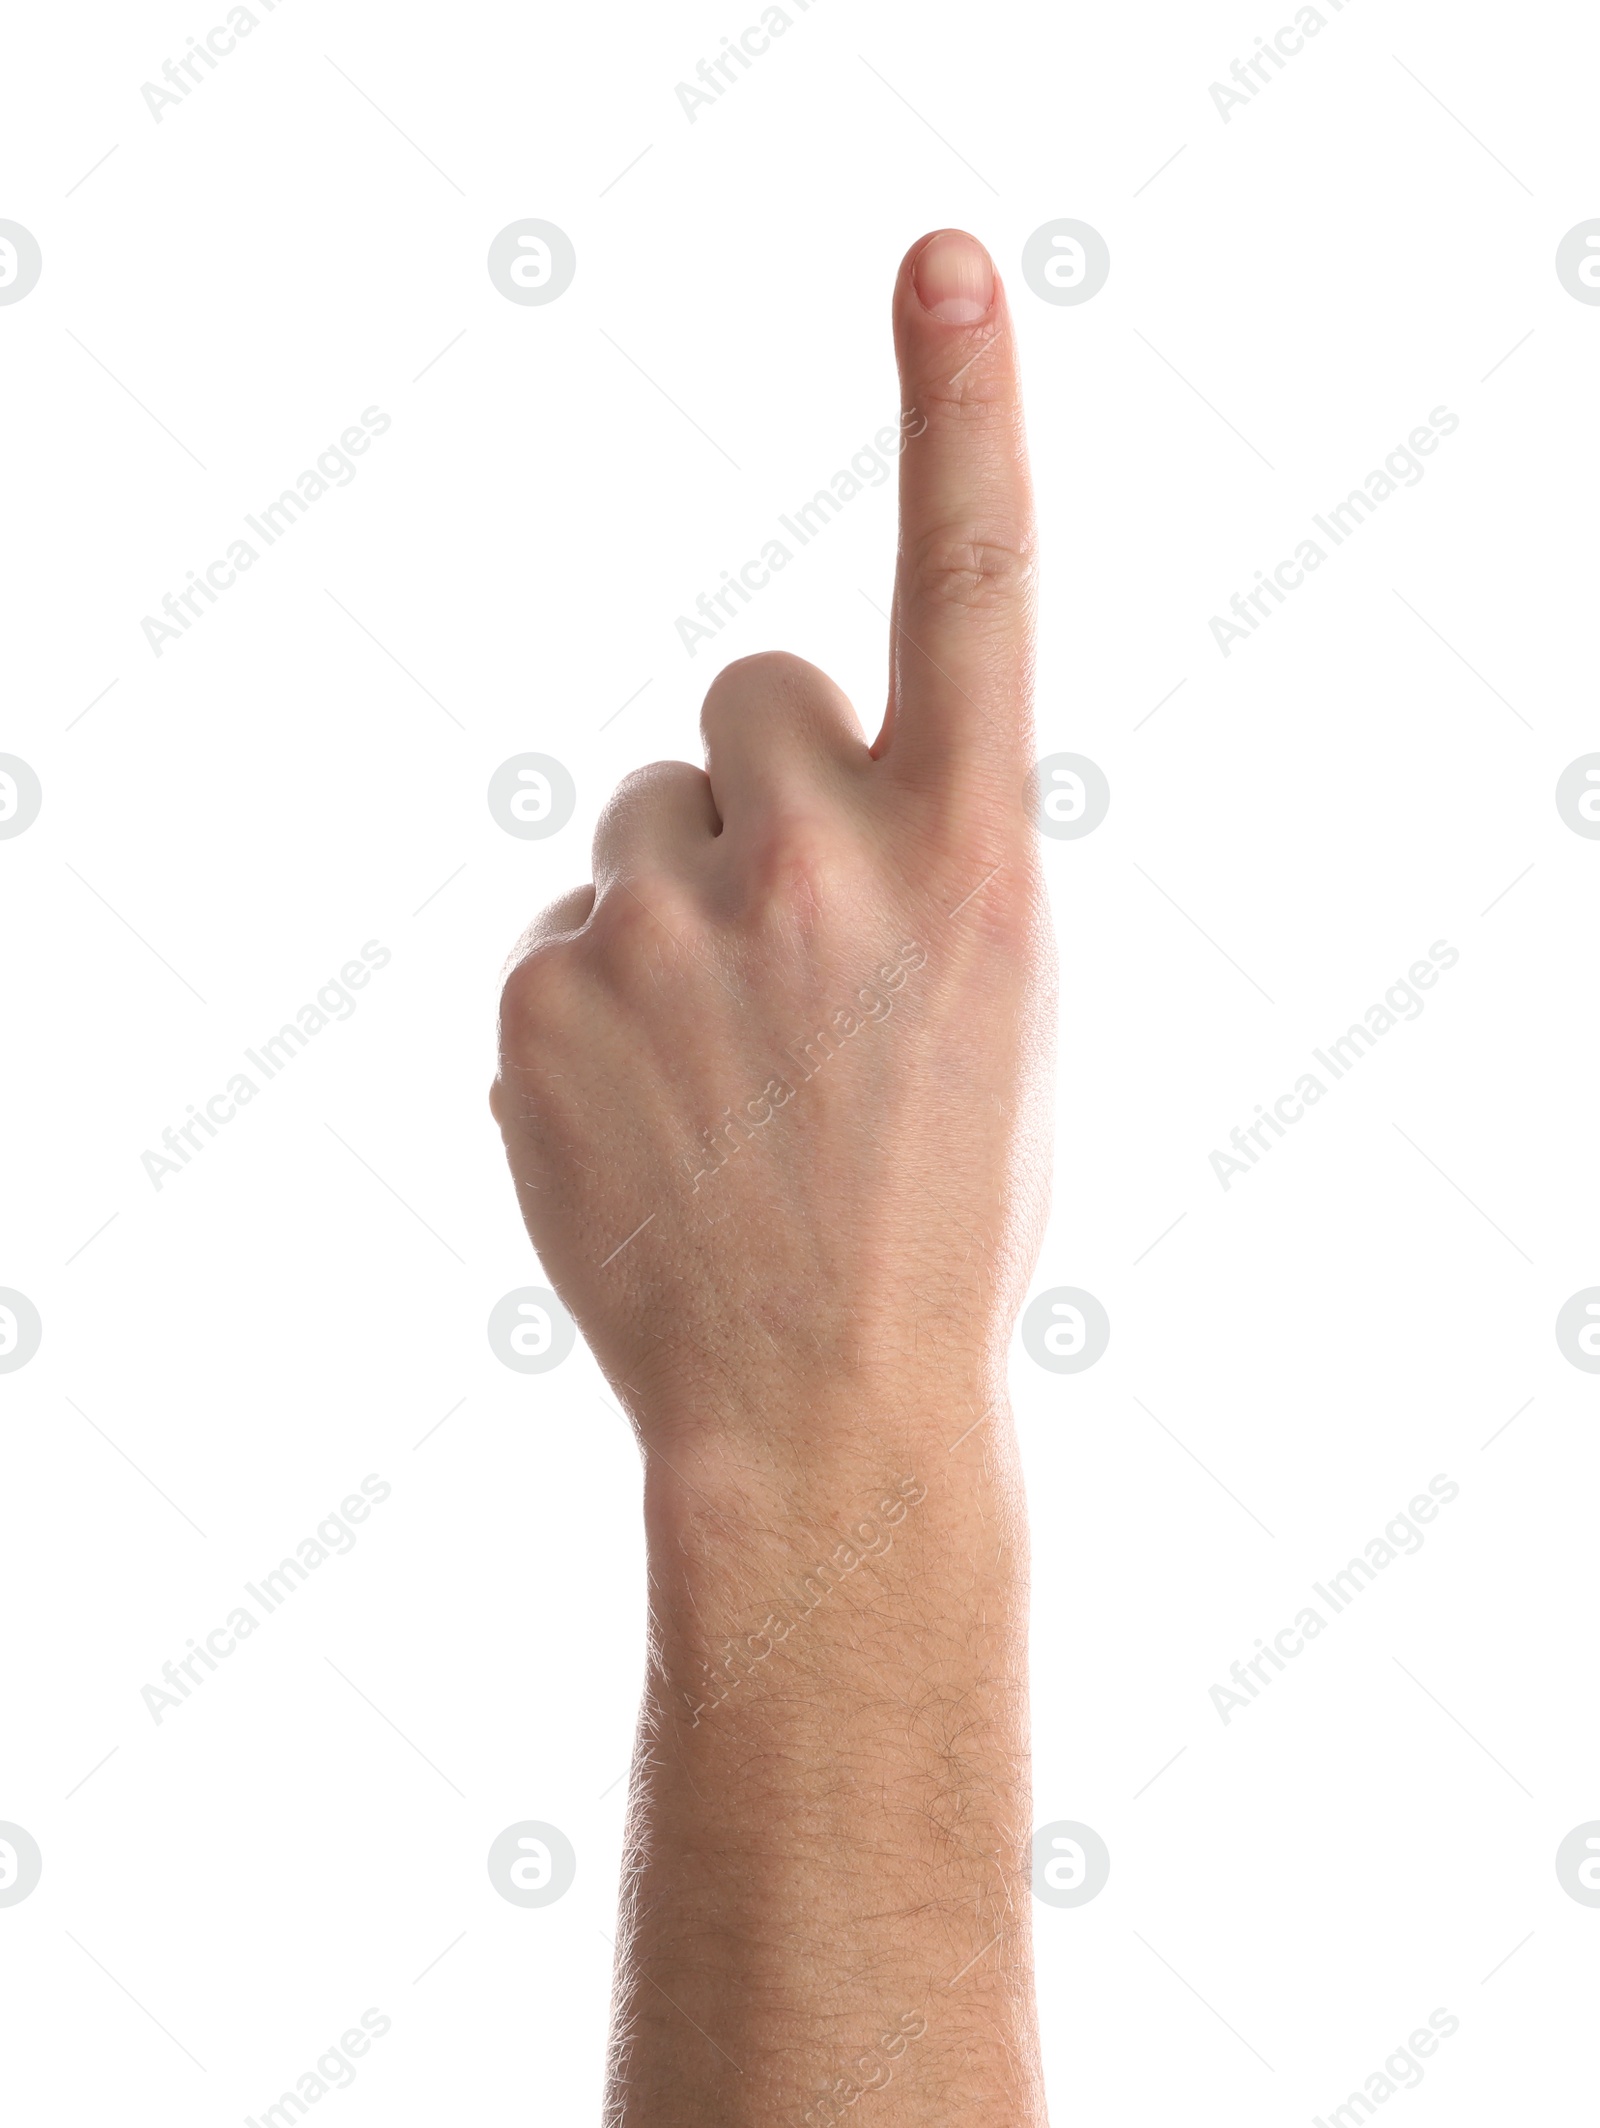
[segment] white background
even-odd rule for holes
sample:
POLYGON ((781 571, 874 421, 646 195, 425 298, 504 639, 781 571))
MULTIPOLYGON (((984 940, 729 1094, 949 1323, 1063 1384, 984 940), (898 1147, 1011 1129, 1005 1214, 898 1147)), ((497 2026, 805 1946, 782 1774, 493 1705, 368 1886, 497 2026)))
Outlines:
POLYGON ((139 90, 225 9, 98 4, 11 18, 3 50, 0 208, 43 247, 40 285, 0 316, 5 435, 5 692, 0 744, 39 774, 44 810, 1 854, 8 1102, 0 1279, 40 1309, 43 1346, 0 1386, 6 1532, 1 1814, 40 1842, 43 1882, 0 1916, 5 2086, 29 2123, 220 2123, 260 2115, 371 2005, 394 2024, 327 2108, 347 2122, 594 2120, 643 1600, 637 1455, 583 1347, 548 1377, 508 1372, 483 1334, 494 1301, 536 1279, 486 1105, 498 966, 528 913, 587 874, 588 828, 620 772, 696 748, 698 702, 721 662, 775 645, 823 664, 877 719, 894 533, 892 486, 867 492, 694 659, 673 624, 896 413, 887 296, 908 243, 957 222, 993 246, 1020 328, 1044 540, 1039 749, 1090 755, 1113 791, 1095 835, 1045 844, 1064 962, 1055 1214, 1034 1288, 1084 1286, 1110 1311, 1110 1351, 1084 1375, 1012 1369, 1035 1532, 1036 1822, 1087 1821, 1111 1848, 1110 1885, 1085 1908, 1035 1907, 1046 2062, 1059 2119, 1270 2124, 1327 2115, 1439 2006, 1461 2025, 1394 2108, 1416 2124, 1579 2119, 1600 1920, 1556 1882, 1557 1842, 1600 1811, 1593 1673, 1596 1382, 1557 1351, 1556 1309, 1596 1278, 1594 844, 1557 816, 1557 774, 1600 741, 1593 675, 1597 310, 1557 282, 1557 240, 1597 213, 1592 94, 1600 31, 1581 8, 1351 2, 1226 125, 1208 92, 1292 7, 816 4, 693 125, 673 92, 758 6, 431 9, 286 0, 157 124, 139 90), (371 938, 393 956, 337 1024, 157 1192, 140 1158, 371 938), (1440 1472, 1461 1497, 1261 1698, 1224 1726, 1208 1693, 1440 1472), (159 1726, 139 1694, 372 1471, 393 1495, 293 1599, 159 1726), (1208 625, 1439 405, 1461 422, 1426 467, 1226 660, 1208 625), (1208 1158, 1441 938, 1460 963, 1288 1137, 1225 1193, 1208 1158), (157 659, 140 627, 370 405, 393 424, 336 488, 157 659), (536 1912, 499 1899, 483 1865, 493 1835, 520 1818, 556 1823, 579 1856, 573 1890, 536 1912), (569 766, 579 810, 549 842, 513 841, 486 809, 490 773, 525 749, 569 766), (548 308, 507 303, 484 270, 490 238, 526 215, 569 232, 578 276, 548 308), (1105 234, 1111 280, 1083 307, 1048 306, 1021 279, 1024 239, 1064 215, 1105 234))

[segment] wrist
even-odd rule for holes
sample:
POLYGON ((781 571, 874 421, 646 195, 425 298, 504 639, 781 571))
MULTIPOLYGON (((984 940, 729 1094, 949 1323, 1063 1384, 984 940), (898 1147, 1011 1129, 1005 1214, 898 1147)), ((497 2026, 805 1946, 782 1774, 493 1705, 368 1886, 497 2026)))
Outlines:
POLYGON ((784 1708, 849 1697, 866 1670, 891 1694, 899 1676, 936 1663, 952 1690, 982 1689, 996 1704, 1024 1705, 1026 1683, 1027 1536, 1010 1414, 1001 1408, 975 1422, 968 1412, 944 1412, 912 1427, 863 1428, 847 1440, 823 1430, 797 1455, 787 1442, 672 1441, 671 1447, 646 1446, 645 1506, 658 1714, 693 1731, 711 1715, 741 1708, 754 1723, 781 1724, 784 1708))
POLYGON ((1014 1445, 1004 1373, 993 1369, 941 1372, 930 1395, 927 1369, 834 1370, 799 1382, 772 1375, 753 1384, 643 1397, 630 1391, 628 1403, 644 1456, 646 1536, 676 1545, 692 1532, 708 1543, 718 1534, 737 1549, 748 1543, 781 1542, 785 1532, 812 1517, 864 1514, 910 1479, 939 1494, 951 1513, 1014 1468, 1014 1445))

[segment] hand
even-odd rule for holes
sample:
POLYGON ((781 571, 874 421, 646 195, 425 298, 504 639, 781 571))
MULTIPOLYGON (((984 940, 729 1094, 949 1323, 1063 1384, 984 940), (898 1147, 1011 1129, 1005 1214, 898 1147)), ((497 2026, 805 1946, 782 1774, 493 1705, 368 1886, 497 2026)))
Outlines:
POLYGON ((1005 1392, 1006 1349, 1045 1217, 1051 966, 1029 803, 1033 531, 1010 320, 986 255, 969 237, 943 231, 913 249, 895 288, 895 331, 906 411, 887 717, 871 747, 840 689, 798 658, 764 654, 723 671, 703 705, 707 768, 661 763, 625 779, 596 829, 593 879, 535 921, 505 987, 495 1111, 541 1262, 635 1421, 644 1446, 651 1620, 619 1937, 607 2128, 734 2128, 838 2121, 873 2063, 873 2128, 1040 2128, 1043 2118, 1031 1978, 1026 1698, 1026 1536, 1005 1392))
POLYGON ((701 712, 707 768, 660 762, 623 780, 594 835, 594 880, 546 910, 525 935, 502 1001, 502 1065, 493 1097, 530 1234, 553 1284, 644 1432, 717 1429, 718 1440, 809 1453, 830 1413, 854 1429, 864 1409, 946 1402, 974 1417, 1004 1397, 1005 1346, 1037 1251, 1049 1170, 1041 1123, 1053 1019, 1047 934, 1028 807, 1034 538, 1012 333, 985 254, 953 231, 915 248, 895 290, 895 331, 906 411, 888 713, 870 749, 847 697, 816 668, 777 652, 741 660, 717 677, 701 712))

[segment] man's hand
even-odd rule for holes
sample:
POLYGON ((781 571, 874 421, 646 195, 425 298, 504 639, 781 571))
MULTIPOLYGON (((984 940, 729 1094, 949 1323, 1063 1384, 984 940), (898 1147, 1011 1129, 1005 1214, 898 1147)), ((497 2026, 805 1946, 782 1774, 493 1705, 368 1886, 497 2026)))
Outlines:
POLYGON ((1025 1719, 1025 1541, 1005 1396, 1006 1351, 1045 1217, 1052 980, 1028 798, 1034 537, 1012 334, 998 279, 974 239, 944 231, 912 248, 893 305, 905 411, 888 711, 872 746, 840 689, 800 659, 767 653, 724 670, 703 705, 706 769, 662 762, 625 779, 597 825, 593 878, 533 923, 505 987, 495 1112, 540 1260, 637 1425, 645 1456, 653 1624, 619 1959, 609 2120, 658 2127, 835 2120, 869 2091, 873 2123, 1042 2123, 1032 2022, 1025 1719))

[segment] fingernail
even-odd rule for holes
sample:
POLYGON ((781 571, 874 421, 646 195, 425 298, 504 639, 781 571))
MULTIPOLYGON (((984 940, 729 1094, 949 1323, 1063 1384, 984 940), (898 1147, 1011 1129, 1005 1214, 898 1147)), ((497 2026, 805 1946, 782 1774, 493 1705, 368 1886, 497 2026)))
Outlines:
POLYGON ((947 231, 934 236, 918 255, 912 267, 912 281, 924 309, 944 323, 974 324, 988 313, 994 298, 994 271, 988 254, 975 239, 961 231, 947 231))

